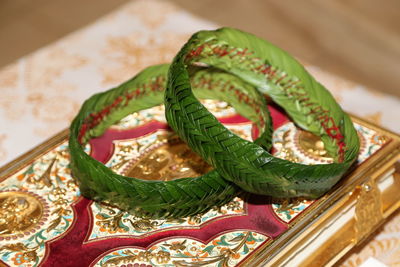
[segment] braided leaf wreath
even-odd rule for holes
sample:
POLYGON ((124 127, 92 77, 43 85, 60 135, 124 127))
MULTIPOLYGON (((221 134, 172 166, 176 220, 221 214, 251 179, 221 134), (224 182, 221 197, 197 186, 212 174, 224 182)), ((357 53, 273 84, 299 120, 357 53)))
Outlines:
POLYGON ((350 118, 346 115, 327 90, 320 84, 295 60, 285 52, 269 43, 250 34, 230 28, 223 28, 215 31, 202 31, 194 34, 177 55, 171 65, 161 65, 148 68, 130 80, 116 88, 93 96, 84 103, 79 113, 72 123, 69 143, 71 155, 71 169, 78 180, 83 195, 96 200, 107 200, 112 204, 141 216, 147 216, 155 218, 188 216, 203 212, 214 206, 226 203, 238 192, 238 187, 249 192, 277 197, 289 197, 304 196, 314 198, 321 196, 339 180, 357 158, 359 147, 359 140, 350 118), (184 178, 171 181, 150 181, 118 175, 85 153, 83 147, 91 138, 99 136, 110 126, 131 113, 163 103, 163 95, 168 123, 187 144, 215 169, 198 178, 184 178), (270 155, 272 127, 270 116, 266 107, 264 93, 281 106, 298 126, 321 137, 329 154, 334 158, 336 163, 312 166, 293 163, 270 155), (218 99, 228 102, 242 115, 255 123, 261 131, 260 137, 253 143, 240 138, 227 129, 199 102, 198 98, 218 99))
MULTIPOLYGON (((237 186, 221 177, 215 170, 196 178, 186 178, 169 181, 152 181, 122 176, 117 174, 85 153, 83 147, 90 139, 102 135, 107 128, 129 114, 141 110, 162 104, 169 65, 159 65, 147 68, 132 79, 113 89, 93 96, 86 101, 81 108, 79 113, 71 124, 69 144, 71 159, 71 166, 74 176, 78 179, 82 195, 97 200, 107 200, 112 204, 141 216, 157 218, 164 217, 177 217, 188 216, 203 212, 216 205, 223 205, 232 199, 238 192, 237 186)), ((267 110, 265 100, 256 89, 233 75, 210 68, 197 71, 192 79, 196 94, 199 98, 217 99, 225 101, 232 105, 239 113, 254 122, 261 131, 261 136, 254 142, 270 150, 272 131, 270 115, 267 110), (238 100, 240 95, 248 95, 250 100, 243 104, 238 100), (225 91, 229 86, 230 92, 225 91)))
POLYGON ((298 62, 285 52, 269 43, 250 34, 230 28, 224 28, 214 31, 201 31, 192 36, 173 60, 169 72, 168 83, 164 101, 166 109, 166 117, 169 124, 189 146, 216 169, 221 176, 249 192, 277 197, 289 197, 302 196, 315 198, 320 196, 332 187, 341 177, 356 159, 359 149, 359 140, 355 129, 349 117, 343 111, 329 92, 310 75, 298 62), (257 88, 261 93, 268 94, 276 103, 282 107, 298 126, 320 136, 328 152, 334 159, 336 163, 324 165, 303 165, 276 158, 258 145, 242 139, 229 131, 201 104, 191 92, 190 78, 190 66, 194 63, 215 67, 233 74, 257 88))

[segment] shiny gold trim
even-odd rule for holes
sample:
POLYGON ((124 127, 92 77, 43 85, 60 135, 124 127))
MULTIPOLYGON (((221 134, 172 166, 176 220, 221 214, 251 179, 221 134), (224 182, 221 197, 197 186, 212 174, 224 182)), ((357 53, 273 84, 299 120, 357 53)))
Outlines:
MULTIPOLYGON (((382 204, 383 214, 384 218, 387 218, 399 208, 400 208, 400 193, 399 195, 400 189, 400 166, 398 166, 398 167, 394 169, 394 173, 392 174, 394 183, 391 187, 386 189, 381 195, 382 199, 382 204)), ((399 156, 399 161, 398 165, 400 165, 400 158, 399 156)))
MULTIPOLYGON (((269 266, 276 266, 280 260, 284 258, 286 253, 300 249, 302 241, 309 237, 311 232, 327 223, 329 216, 343 208, 348 197, 355 187, 364 183, 370 178, 376 179, 395 164, 400 158, 400 136, 390 131, 377 126, 357 117, 353 116, 353 121, 363 126, 370 128, 387 137, 387 143, 370 158, 366 160, 363 164, 354 170, 334 188, 324 196, 318 200, 318 204, 313 205, 305 212, 296 218, 291 225, 291 229, 281 235, 273 242, 260 248, 257 253, 244 261, 244 264, 250 263, 254 266, 268 263, 269 266)), ((321 250, 316 252, 316 254, 326 252, 321 250)), ((397 201, 394 205, 398 205, 397 201)))
POLYGON ((318 252, 311 257, 302 262, 300 266, 317 267, 330 265, 329 263, 334 263, 344 255, 354 245, 353 241, 354 231, 353 224, 349 223, 335 233, 334 237, 320 247, 318 248, 318 252))
POLYGON ((377 187, 375 182, 372 178, 371 180, 363 184, 355 190, 359 190, 358 198, 355 210, 355 228, 356 238, 355 242, 358 243, 364 240, 383 219, 383 214, 382 210, 380 190, 377 187))

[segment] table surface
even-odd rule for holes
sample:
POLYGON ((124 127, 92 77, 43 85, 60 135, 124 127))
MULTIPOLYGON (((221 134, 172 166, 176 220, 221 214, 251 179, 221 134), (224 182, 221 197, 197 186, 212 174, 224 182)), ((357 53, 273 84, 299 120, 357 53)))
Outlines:
MULTIPOLYGON (((97 21, 0 69, 0 88, 2 95, 0 102, 0 124, 8 126, 0 128, 0 165, 4 164, 65 128, 76 113, 82 101, 93 93, 107 89, 124 81, 146 66, 158 63, 169 62, 179 48, 192 33, 200 29, 216 28, 217 24, 195 16, 187 10, 200 14, 210 1, 189 5, 177 0, 171 2, 151 0, 129 1, 110 13, 104 0, 96 4, 91 0, 89 3, 102 14, 109 13, 97 21)), ((269 38, 269 30, 262 27, 249 28, 249 24, 243 24, 242 28, 274 41, 308 62, 315 63, 335 71, 335 66, 350 67, 356 71, 355 65, 365 67, 362 61, 355 61, 348 65, 343 59, 352 60, 351 54, 341 49, 327 56, 321 52, 313 51, 320 45, 329 50, 336 44, 330 42, 332 36, 320 30, 318 38, 312 34, 312 12, 307 15, 306 7, 298 6, 292 1, 290 7, 284 8, 278 2, 268 5, 256 1, 242 10, 245 15, 258 7, 263 10, 267 10, 269 15, 276 12, 285 19, 272 25, 277 34, 269 38), (279 33, 276 28, 288 29, 297 23, 293 20, 289 23, 287 17, 293 15, 296 9, 307 18, 307 27, 298 26, 299 32, 292 32, 297 43, 286 38, 290 34, 279 33), (303 36, 309 36, 313 41, 303 42, 303 36), (322 34, 328 38, 321 39, 322 34), (336 58, 342 52, 341 56, 336 58)), ((63 26, 64 34, 76 26, 69 17, 75 9, 64 6, 58 1, 37 0, 35 8, 30 10, 28 1, 4 1, 0 3, 4 8, 0 8, 0 21, 12 21, 12 14, 18 19, 31 12, 42 19, 27 16, 12 28, 0 27, 0 33, 7 32, 7 42, 1 43, 3 65, 11 59, 10 55, 16 56, 28 51, 23 43, 31 43, 34 49, 60 37, 56 22, 63 26), (48 29, 50 37, 44 38, 39 29, 48 29), (57 6, 60 13, 64 9, 66 16, 57 16, 57 6), (18 29, 24 29, 25 35, 18 37, 18 29), (4 43, 8 44, 7 49, 3 49, 4 43), (24 42, 20 37, 30 40, 24 42), (14 49, 9 48, 12 41, 14 49), (11 13, 3 13, 8 9, 11 13)), ((400 127, 397 114, 400 114, 400 100, 356 83, 340 78, 310 64, 306 64, 307 69, 323 84, 330 90, 345 110, 399 133, 400 127)), ((400 214, 396 215, 364 246, 348 255, 341 265, 346 266, 358 266, 371 256, 389 265, 399 264, 400 252, 400 214)), ((399 55, 391 45, 383 46, 375 39, 374 46, 383 48, 384 53, 392 54, 394 59, 399 55)), ((80 13, 75 14, 81 25, 90 21, 78 18, 89 13, 90 6, 83 5, 80 13)), ((345 12, 340 8, 340 2, 336 1, 330 8, 335 12, 345 12)), ((390 26, 390 12, 388 12, 387 31, 394 32, 399 30, 390 26)), ((223 21, 214 9, 210 16, 220 23, 223 21)), ((229 7, 237 11, 240 1, 233 1, 229 7)), ((238 18, 236 22, 225 24, 237 26, 241 19, 233 13, 229 16, 238 18)), ((307 3, 313 8, 321 8, 316 0, 307 3)), ((400 76, 395 74, 393 68, 388 72, 396 78, 386 80, 396 81, 400 76)), ((360 52, 379 57, 373 53, 371 47, 360 52)), ((361 72, 367 84, 372 76, 361 72)), ((126 1, 119 0, 114 2, 114 7, 126 1)), ((4 26, 14 25, 10 22, 0 24, 4 26)), ((343 13, 349 21, 349 14, 343 13)), ((358 7, 354 0, 351 5, 358 7)), ((375 76, 382 75, 378 71, 375 76)), ((356 51, 358 46, 352 46, 356 51)))

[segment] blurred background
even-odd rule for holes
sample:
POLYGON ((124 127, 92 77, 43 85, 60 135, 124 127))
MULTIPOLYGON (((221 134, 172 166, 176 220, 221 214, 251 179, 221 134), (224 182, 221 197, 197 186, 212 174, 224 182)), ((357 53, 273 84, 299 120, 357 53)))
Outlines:
MULTIPOLYGON (((346 0, 326 1, 310 0, 306 1, 290 0, 281 1, 259 0, 205 0, 199 1, 169 0, 193 14, 221 25, 236 27, 253 33, 267 39, 305 61, 348 79, 386 93, 400 96, 400 41, 400 1, 396 0, 377 1, 373 0, 346 0)), ((83 1, 73 0, 68 1, 56 0, 0 0, 0 68, 5 65, 92 22, 128 1, 124 0, 87 0, 83 1)))

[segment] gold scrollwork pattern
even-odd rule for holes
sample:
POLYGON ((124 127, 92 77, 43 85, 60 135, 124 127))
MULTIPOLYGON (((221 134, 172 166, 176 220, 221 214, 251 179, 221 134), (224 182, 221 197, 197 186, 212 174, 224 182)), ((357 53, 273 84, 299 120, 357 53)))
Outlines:
POLYGON ((382 222, 383 218, 382 205, 381 200, 381 196, 380 191, 376 184, 374 180, 371 180, 365 183, 358 188, 359 193, 358 193, 356 206, 355 209, 355 226, 356 238, 355 242, 358 243, 364 240, 374 229, 378 225, 382 222))

